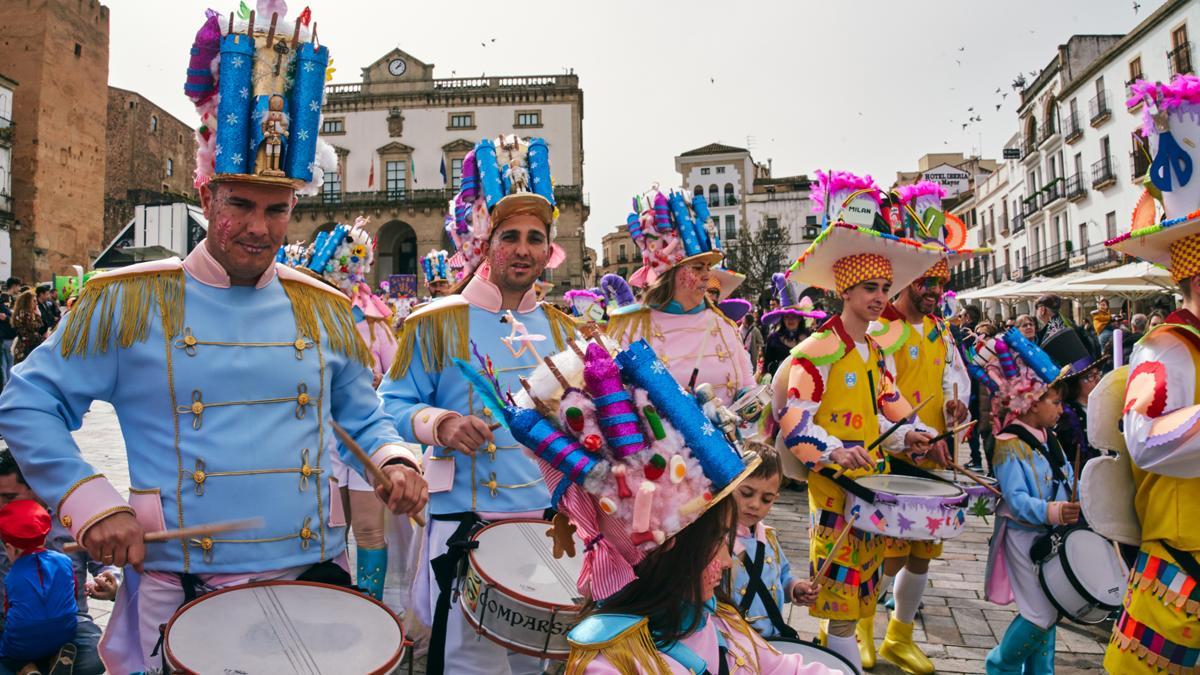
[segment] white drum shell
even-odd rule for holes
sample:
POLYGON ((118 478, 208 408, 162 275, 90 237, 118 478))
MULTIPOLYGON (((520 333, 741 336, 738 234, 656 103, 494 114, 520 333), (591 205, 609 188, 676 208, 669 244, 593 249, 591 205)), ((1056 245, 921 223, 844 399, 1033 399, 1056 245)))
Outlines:
POLYGON ((782 654, 801 654, 805 664, 818 663, 841 672, 847 675, 854 675, 856 671, 850 663, 834 651, 806 642, 776 638, 767 640, 769 645, 782 654))
MULTIPOLYGON (((565 659, 571 649, 565 635, 578 621, 579 606, 545 601, 532 602, 516 589, 507 589, 489 580, 486 569, 480 569, 480 560, 497 560, 498 551, 487 552, 482 546, 471 553, 460 599, 460 605, 468 622, 481 634, 511 650, 535 656, 556 659, 565 659)), ((558 560, 571 576, 572 584, 577 577, 582 561, 583 544, 576 537, 576 558, 564 557, 558 560)), ((534 551, 520 545, 526 541, 515 536, 508 541, 514 546, 507 553, 528 558, 534 555, 534 551)), ((540 532, 551 528, 551 523, 543 521, 505 521, 489 527, 506 526, 519 523, 531 525, 540 532)), ((549 555, 550 539, 545 537, 546 555, 549 555)))
POLYGON ((844 514, 847 519, 857 515, 853 527, 860 531, 902 539, 931 541, 955 538, 962 533, 965 527, 965 507, 967 503, 967 494, 959 488, 934 480, 904 476, 865 476, 869 479, 880 478, 902 479, 905 483, 915 481, 914 485, 929 484, 930 489, 941 489, 943 485, 956 489, 958 493, 941 498, 942 505, 930 507, 928 503, 930 495, 900 494, 872 488, 878 494, 886 496, 871 503, 847 491, 844 514), (940 522, 931 533, 929 518, 935 518, 940 522), (905 528, 902 518, 911 524, 905 528))
POLYGON ((1081 529, 1070 531, 1065 535, 1061 546, 1047 557, 1039 566, 1039 582, 1051 603, 1063 614, 1077 623, 1091 624, 1100 623, 1121 606, 1122 596, 1127 584, 1128 569, 1109 543, 1093 532, 1081 529), (1110 576, 1108 586, 1100 593, 1101 597, 1086 588, 1080 576, 1085 566, 1089 574, 1110 576), (1105 543, 1101 547, 1090 547, 1086 555, 1072 554, 1067 542, 1070 538, 1080 536, 1097 539, 1105 543))

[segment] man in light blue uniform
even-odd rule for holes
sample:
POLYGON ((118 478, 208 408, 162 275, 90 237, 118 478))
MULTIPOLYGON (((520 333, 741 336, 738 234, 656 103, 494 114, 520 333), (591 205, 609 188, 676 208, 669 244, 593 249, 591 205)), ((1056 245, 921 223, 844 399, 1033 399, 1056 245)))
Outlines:
MULTIPOLYGON (((510 137, 495 143, 485 139, 464 162, 464 189, 455 202, 472 208, 457 210, 460 215, 474 211, 459 233, 455 222, 448 225, 467 259, 468 281, 459 294, 433 300, 407 317, 400 335, 396 362, 378 390, 402 437, 431 447, 425 458, 431 513, 424 556, 412 597, 417 616, 433 629, 427 672, 479 673, 542 672, 535 659, 512 653, 477 635, 451 597, 457 563, 466 552, 461 546, 480 523, 522 517, 542 518, 551 500, 536 464, 503 427, 492 429, 501 413, 487 408, 451 359, 456 357, 483 371, 479 356, 488 359, 502 390, 519 391, 519 377, 529 374, 540 362, 540 356, 558 352, 574 334, 573 319, 535 299, 534 283, 558 252, 552 242, 554 210, 546 165, 546 183, 539 183, 539 174, 531 170, 534 193, 500 188, 497 166, 510 167, 513 157, 522 167, 536 164, 536 138, 529 143, 510 137)), ((514 546, 513 556, 524 554, 514 546)))
MULTIPOLYGON (((427 497, 418 459, 402 446, 371 385, 370 356, 356 330, 348 299, 331 287, 273 261, 286 234, 297 187, 319 185, 321 173, 313 170, 315 144, 290 143, 282 161, 288 172, 255 165, 249 139, 229 141, 225 126, 224 105, 238 100, 222 97, 220 116, 213 100, 196 98, 203 123, 197 182, 210 227, 207 238, 186 258, 139 264, 96 276, 85 287, 63 325, 17 369, 0 399, 0 428, 31 487, 96 561, 143 570, 135 604, 123 588, 100 651, 110 672, 134 672, 158 665, 160 656, 152 658, 160 627, 186 599, 210 590, 256 580, 301 578, 349 584, 345 563, 345 524, 330 468, 327 444, 335 420, 364 448, 389 481, 373 487, 395 513, 420 513, 427 497), (125 441, 131 484, 129 503, 82 456, 69 431, 79 428, 92 400, 107 400, 115 407, 125 441), (257 528, 145 545, 145 533, 261 516, 257 528)), ((296 78, 253 78, 254 94, 321 100, 325 68, 312 69, 319 81, 306 80, 298 66, 296 78)), ((221 43, 249 51, 236 57, 280 63, 286 76, 290 58, 304 59, 315 51, 305 30, 295 51, 253 50, 243 21, 221 43)), ((319 102, 312 120, 292 119, 292 134, 319 123, 319 102)), ((221 67, 221 91, 238 69, 221 67)), ((283 20, 271 30, 292 36, 292 27, 283 20)), ((363 466, 347 453, 342 459, 361 472, 363 466)))

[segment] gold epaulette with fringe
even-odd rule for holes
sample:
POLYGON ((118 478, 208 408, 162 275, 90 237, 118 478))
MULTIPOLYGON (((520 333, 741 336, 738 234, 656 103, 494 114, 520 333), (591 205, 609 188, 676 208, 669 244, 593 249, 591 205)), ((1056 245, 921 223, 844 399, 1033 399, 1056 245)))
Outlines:
POLYGON ((627 344, 632 341, 633 336, 645 336, 650 334, 651 324, 650 308, 644 306, 637 310, 610 316, 604 330, 607 335, 620 344, 627 344))
POLYGON ((602 655, 620 673, 644 673, 652 675, 669 675, 670 669, 657 647, 650 632, 647 619, 644 618, 609 640, 584 644, 572 642, 565 670, 565 675, 583 675, 591 662, 602 655))
POLYGON ((357 329, 349 299, 338 290, 298 279, 288 279, 281 276, 280 282, 291 303, 297 331, 317 343, 321 341, 321 330, 324 329, 326 340, 331 350, 338 352, 370 368, 373 362, 369 349, 357 329))
POLYGON ((389 378, 398 379, 407 374, 415 354, 419 352, 422 364, 427 372, 441 372, 450 362, 450 358, 469 359, 469 303, 460 296, 449 296, 426 304, 406 317, 397 336, 396 356, 389 370, 389 378), (418 332, 421 341, 418 346, 418 332))
POLYGON ((181 265, 173 269, 158 263, 134 266, 92 277, 82 288, 72 309, 68 312, 62 328, 61 353, 65 359, 73 355, 86 356, 89 352, 106 353, 114 336, 119 347, 127 348, 148 338, 155 310, 169 341, 182 332, 183 316, 183 271, 181 265), (94 335, 92 331, 93 320, 97 321, 94 335))
POLYGON ((557 351, 561 351, 567 348, 567 342, 575 337, 579 324, 572 316, 563 312, 556 307, 548 303, 542 303, 541 306, 545 312, 550 326, 551 335, 557 351))

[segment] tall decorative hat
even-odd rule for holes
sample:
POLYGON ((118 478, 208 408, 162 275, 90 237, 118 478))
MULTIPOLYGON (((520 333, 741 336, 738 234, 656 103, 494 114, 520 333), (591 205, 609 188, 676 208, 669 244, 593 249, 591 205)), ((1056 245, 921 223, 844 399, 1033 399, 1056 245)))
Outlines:
POLYGON ((318 136, 330 57, 328 48, 320 44, 308 8, 293 20, 288 18, 285 0, 258 0, 255 12, 241 4, 241 10, 224 17, 210 10, 193 43, 184 89, 200 116, 195 187, 218 181, 240 181, 292 187, 302 194, 315 194, 323 183, 324 173, 336 167, 336 154, 318 136))
POLYGON ((811 298, 806 296, 800 299, 796 283, 788 279, 786 274, 777 272, 772 275, 773 288, 780 307, 763 315, 760 321, 767 326, 773 325, 787 316, 791 316, 802 319, 807 318, 817 320, 825 319, 827 315, 824 311, 816 310, 811 298))
POLYGON ((901 186, 894 191, 902 216, 902 236, 923 243, 941 247, 945 253, 923 276, 940 278, 945 281, 950 279, 950 269, 959 261, 968 260, 976 255, 991 252, 987 248, 974 249, 966 248, 967 228, 961 219, 945 211, 942 204, 945 194, 945 188, 936 182, 923 180, 911 185, 901 186))
MULTIPOLYGON (((554 224, 558 216, 550 167, 548 146, 542 138, 523 139, 513 134, 492 139, 482 139, 463 160, 461 188, 449 205, 445 228, 461 257, 464 274, 474 273, 483 259, 483 246, 489 240, 495 225, 514 215, 523 214, 533 215, 550 227, 551 241, 554 237, 554 224)), ((556 244, 552 244, 552 253, 547 267, 552 269, 565 260, 565 253, 556 244)))
POLYGON ((715 279, 718 285, 719 297, 721 301, 728 299, 732 294, 746 280, 746 275, 727 268, 721 264, 719 264, 710 270, 710 280, 715 279))
POLYGON ((604 314, 605 296, 590 289, 573 289, 565 292, 564 300, 571 309, 573 316, 578 317, 586 321, 602 321, 604 314))
POLYGON ((437 282, 453 282, 454 280, 449 263, 449 256, 447 252, 443 250, 432 250, 421 260, 422 270, 425 276, 425 282, 427 285, 437 282))
POLYGON ((1064 378, 1076 375, 1071 364, 1058 364, 1041 347, 1024 337, 1015 327, 993 338, 976 342, 967 352, 971 360, 968 367, 973 377, 993 391, 992 415, 997 428, 1003 428, 1030 409, 1045 393, 1048 388, 1064 378))
POLYGON ((858 176, 849 172, 835 171, 828 173, 816 171, 817 183, 811 194, 815 211, 823 213, 823 231, 791 266, 787 274, 789 278, 799 283, 840 292, 867 280, 880 278, 889 279, 895 292, 922 276, 944 255, 941 247, 879 231, 873 227, 879 214, 880 192, 870 176, 858 176))
POLYGON ((1134 208, 1130 231, 1105 243, 1111 248, 1170 269, 1173 278, 1178 281, 1200 274, 1200 170, 1200 89, 1200 78, 1194 75, 1178 75, 1167 84, 1138 81, 1131 86, 1132 96, 1126 104, 1131 107, 1144 102, 1142 133, 1147 139, 1152 160, 1149 171, 1149 185, 1134 208), (1160 223, 1156 219, 1155 198, 1160 201, 1164 215, 1160 223))
POLYGON ((368 277, 375 260, 376 241, 367 230, 369 219, 359 215, 353 225, 338 224, 330 231, 319 233, 312 244, 295 243, 282 246, 276 257, 276 261, 318 277, 340 290, 350 298, 356 316, 383 319, 389 318, 393 313, 383 300, 373 294, 368 277))
MULTIPOLYGON (((634 567, 649 553, 693 522, 711 506, 728 495, 760 463, 757 454, 742 455, 736 445, 737 416, 708 397, 691 395, 681 388, 647 342, 641 340, 613 354, 616 344, 599 335, 594 342, 579 341, 535 370, 511 403, 504 403, 500 394, 490 395, 489 407, 503 411, 503 420, 517 441, 534 453, 552 496, 553 505, 568 516, 586 547, 578 587, 596 601, 606 599, 636 578, 634 567)), ((459 367, 476 384, 475 391, 497 392, 489 373, 458 360, 459 367)))
POLYGON ((708 266, 717 265, 723 258, 720 241, 715 232, 710 232, 708 225, 711 218, 707 202, 703 195, 692 196, 689 192, 675 189, 663 194, 656 186, 648 192, 633 198, 633 210, 627 218, 629 233, 641 252, 643 266, 632 274, 629 281, 632 286, 651 286, 676 266, 701 260, 708 266))
POLYGON ((1080 335, 1080 329, 1072 327, 1063 327, 1043 339, 1041 345, 1042 350, 1047 354, 1054 363, 1064 366, 1066 370, 1059 375, 1059 379, 1067 379, 1079 376, 1104 362, 1108 355, 1097 356, 1080 335))

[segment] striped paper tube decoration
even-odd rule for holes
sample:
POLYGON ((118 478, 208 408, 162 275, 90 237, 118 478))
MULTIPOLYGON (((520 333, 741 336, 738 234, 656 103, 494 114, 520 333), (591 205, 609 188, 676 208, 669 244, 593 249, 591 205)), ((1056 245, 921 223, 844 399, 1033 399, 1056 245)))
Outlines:
POLYGON ((585 384, 596 406, 597 421, 608 444, 617 458, 628 457, 646 448, 647 444, 631 397, 622 384, 619 371, 607 350, 594 342, 590 342, 585 353, 584 376, 585 384))

